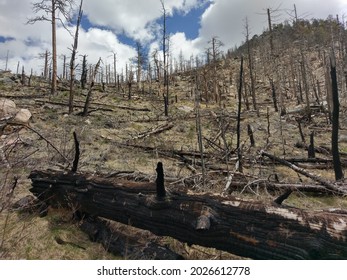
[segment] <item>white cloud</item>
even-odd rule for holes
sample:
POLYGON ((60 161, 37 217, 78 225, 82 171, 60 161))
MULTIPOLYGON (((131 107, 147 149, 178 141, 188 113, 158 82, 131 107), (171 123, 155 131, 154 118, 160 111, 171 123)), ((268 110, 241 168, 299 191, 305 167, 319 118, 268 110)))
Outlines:
POLYGON ((24 25, 27 21, 27 15, 31 15, 30 1, 14 0, 4 0, 0 2, 0 36, 6 36, 19 37, 23 38, 23 33, 31 27, 24 25))
POLYGON ((135 49, 129 46, 120 43, 115 34, 110 31, 96 28, 92 28, 87 31, 82 30, 80 34, 79 41, 79 48, 78 50, 79 54, 84 54, 88 55, 88 61, 95 64, 100 56, 105 64, 109 59, 109 63, 113 57, 113 52, 117 53, 117 63, 122 67, 130 61, 128 60, 136 55, 135 49), (109 57, 112 56, 112 58, 109 57))
MULTIPOLYGON (((106 26, 112 29, 117 33, 123 32, 124 31, 126 35, 142 42, 149 42, 155 38, 155 33, 158 29, 154 22, 162 16, 162 8, 160 0, 129 0, 125 1, 121 0, 100 0, 96 1, 92 0, 86 0, 84 6, 84 12, 92 23, 101 26, 106 26)), ((194 7, 200 4, 201 0, 165 0, 164 4, 168 14, 172 14, 174 9, 185 13, 194 7)))
POLYGON ((195 56, 200 54, 202 52, 201 51, 196 45, 197 40, 188 40, 183 32, 180 32, 175 34, 170 37, 171 45, 171 52, 174 58, 175 57, 179 57, 181 51, 185 59, 189 59, 191 55, 195 56))

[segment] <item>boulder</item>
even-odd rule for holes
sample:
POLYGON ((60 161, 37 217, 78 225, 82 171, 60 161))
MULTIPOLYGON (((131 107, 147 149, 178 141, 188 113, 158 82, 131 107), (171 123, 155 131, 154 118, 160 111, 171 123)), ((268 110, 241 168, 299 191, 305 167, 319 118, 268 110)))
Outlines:
POLYGON ((17 123, 24 123, 22 124, 28 123, 30 119, 32 116, 31 112, 27 109, 20 109, 19 111, 14 118, 14 120, 13 121, 17 123))
POLYGON ((0 80, 0 84, 6 84, 4 85, 12 84, 15 82, 9 77, 1 77, 0 80))
POLYGON ((3 119, 12 119, 13 122, 18 123, 24 124, 29 122, 29 121, 32 116, 31 112, 27 109, 19 109, 13 101, 9 99, 0 99, 0 118, 3 119))
POLYGON ((0 117, 7 117, 16 114, 17 110, 15 102, 9 99, 0 99, 0 117))

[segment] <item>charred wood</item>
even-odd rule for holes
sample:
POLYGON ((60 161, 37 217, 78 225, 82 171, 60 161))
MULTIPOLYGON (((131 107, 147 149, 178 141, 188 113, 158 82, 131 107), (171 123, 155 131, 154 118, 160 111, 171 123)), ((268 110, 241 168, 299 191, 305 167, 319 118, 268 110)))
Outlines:
POLYGON ((184 242, 220 249, 241 256, 257 259, 345 259, 347 255, 347 213, 324 211, 311 211, 265 203, 257 201, 247 201, 232 197, 223 197, 206 194, 189 195, 184 193, 178 192, 171 193, 163 199, 157 199, 155 183, 139 183, 115 180, 107 180, 89 175, 53 172, 32 171, 30 177, 32 184, 31 192, 41 200, 53 205, 61 207, 69 207, 73 204, 75 209, 91 215, 113 220, 136 227, 149 230, 159 236, 170 236, 184 242))
POLYGON ((155 242, 154 237, 146 237, 149 239, 139 239, 138 235, 135 236, 123 231, 118 230, 112 226, 112 222, 96 217, 89 217, 82 220, 79 227, 83 232, 87 233, 91 241, 101 243, 107 251, 115 255, 121 256, 127 259, 139 259, 143 260, 147 259, 152 260, 172 260, 183 259, 183 257, 167 248, 155 242))

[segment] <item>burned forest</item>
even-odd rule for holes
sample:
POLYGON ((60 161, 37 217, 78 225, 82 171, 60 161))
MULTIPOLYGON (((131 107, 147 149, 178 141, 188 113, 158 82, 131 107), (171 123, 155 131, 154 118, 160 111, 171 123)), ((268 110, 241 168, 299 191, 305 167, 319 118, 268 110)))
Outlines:
MULTIPOLYGON (((344 176, 347 165, 347 25, 336 17, 307 20, 297 18, 277 24, 271 22, 271 10, 267 10, 269 26, 261 35, 250 36, 247 20, 245 43, 223 53, 223 44, 217 36, 210 39, 206 53, 188 60, 171 58, 168 34, 162 35, 163 51, 154 52, 146 58, 141 43, 136 43, 137 55, 123 70, 117 63, 117 52, 112 53, 108 60, 89 61, 88 54, 78 55, 78 22, 71 58, 64 57, 64 72, 58 77, 53 89, 48 60, 51 56, 48 50, 42 57, 44 69, 41 76, 23 68, 14 73, 6 69, 0 72, 0 258, 5 259, 347 259, 347 184, 344 176)), ((165 27, 166 7, 162 1, 165 27)), ((83 17, 81 1, 79 20, 83 17)))

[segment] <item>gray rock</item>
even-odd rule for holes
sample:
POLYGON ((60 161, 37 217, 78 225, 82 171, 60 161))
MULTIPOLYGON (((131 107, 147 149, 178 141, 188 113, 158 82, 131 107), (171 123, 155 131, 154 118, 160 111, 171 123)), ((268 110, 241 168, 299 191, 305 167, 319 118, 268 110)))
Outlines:
POLYGON ((15 115, 16 114, 18 110, 17 110, 15 102, 9 99, 0 99, 0 116, 2 117, 6 117, 11 115, 15 115))
POLYGON ((1 77, 0 80, 0 84, 12 84, 15 82, 9 77, 1 77))
POLYGON ((32 116, 31 112, 27 109, 20 109, 18 113, 16 115, 14 119, 14 122, 18 123, 22 123, 24 124, 28 123, 30 119, 32 116))
POLYGON ((29 121, 32 116, 31 112, 27 109, 21 109, 17 108, 16 104, 12 100, 3 98, 5 99, 0 99, 0 118, 9 119, 13 118, 13 122, 25 124, 29 122, 29 121))

